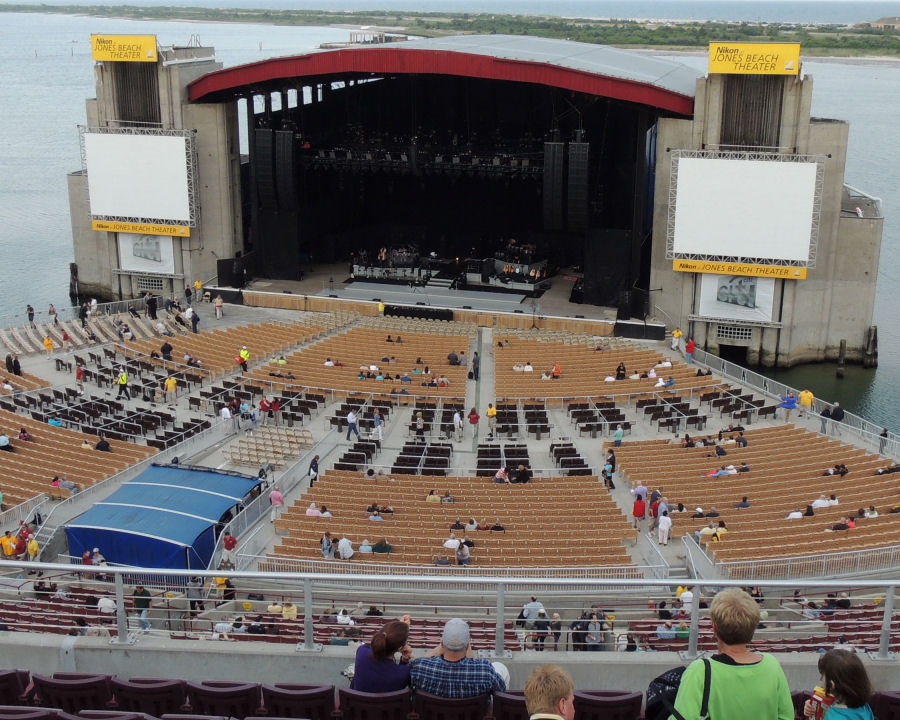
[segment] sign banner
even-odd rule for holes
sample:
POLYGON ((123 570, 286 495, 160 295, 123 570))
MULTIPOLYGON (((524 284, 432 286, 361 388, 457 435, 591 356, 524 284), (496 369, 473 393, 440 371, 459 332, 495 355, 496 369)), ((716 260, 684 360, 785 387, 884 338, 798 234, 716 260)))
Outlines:
POLYGON ((710 42, 709 50, 708 73, 713 74, 787 75, 798 75, 800 68, 800 43, 752 43, 710 42))
POLYGON ((98 231, 121 232, 139 234, 162 235, 185 237, 190 237, 190 227, 186 226, 175 226, 144 223, 140 223, 113 221, 92 220, 92 229, 98 231))
POLYGON ((673 260, 673 270, 679 272, 689 272, 764 277, 779 278, 797 280, 807 279, 807 268, 781 265, 759 265, 738 263, 691 260, 677 260, 673 260))
POLYGON ((120 268, 125 271, 138 272, 150 272, 160 274, 174 274, 175 270, 174 251, 174 242, 172 237, 166 237, 157 235, 118 233, 120 268))
POLYGON ((705 274, 701 277, 698 314, 705 317, 739 320, 770 322, 773 314, 775 282, 773 279, 705 274))
POLYGON ((155 35, 91 35, 92 58, 96 61, 141 62, 157 62, 157 44, 155 35))

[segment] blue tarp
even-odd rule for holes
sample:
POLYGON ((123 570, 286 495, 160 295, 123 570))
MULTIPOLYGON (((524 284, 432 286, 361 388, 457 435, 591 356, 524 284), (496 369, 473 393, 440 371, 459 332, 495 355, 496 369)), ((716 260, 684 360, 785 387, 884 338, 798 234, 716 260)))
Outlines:
POLYGON ((179 569, 206 568, 211 560, 215 545, 215 525, 225 513, 243 501, 247 495, 261 481, 254 477, 189 466, 153 466, 65 526, 70 554, 79 556, 87 549, 98 547, 109 562, 140 567, 179 569))

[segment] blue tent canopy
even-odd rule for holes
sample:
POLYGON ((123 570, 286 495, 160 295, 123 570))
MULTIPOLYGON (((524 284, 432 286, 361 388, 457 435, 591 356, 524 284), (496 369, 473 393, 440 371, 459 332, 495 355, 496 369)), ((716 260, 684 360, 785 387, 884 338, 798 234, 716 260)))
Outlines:
POLYGON ((243 501, 260 480, 255 477, 203 468, 154 465, 67 525, 66 530, 70 554, 78 556, 86 549, 100 548, 107 560, 114 563, 141 567, 183 569, 208 567, 215 547, 215 525, 225 513, 243 501))

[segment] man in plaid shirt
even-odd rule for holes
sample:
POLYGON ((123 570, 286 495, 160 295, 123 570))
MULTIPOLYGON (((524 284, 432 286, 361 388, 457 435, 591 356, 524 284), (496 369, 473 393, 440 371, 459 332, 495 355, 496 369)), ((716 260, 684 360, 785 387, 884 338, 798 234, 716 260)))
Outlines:
POLYGON ((410 670, 410 679, 412 688, 445 698, 464 698, 499 691, 506 691, 506 683, 489 660, 472 658, 469 628, 466 622, 458 618, 454 618, 446 622, 442 636, 442 642, 425 657, 413 661, 410 670))

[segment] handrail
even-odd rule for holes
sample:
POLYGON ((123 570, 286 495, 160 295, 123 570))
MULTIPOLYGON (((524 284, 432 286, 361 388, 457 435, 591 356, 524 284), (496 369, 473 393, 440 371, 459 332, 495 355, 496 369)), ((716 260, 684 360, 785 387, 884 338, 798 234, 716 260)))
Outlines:
MULTIPOLYGON (((721 358, 698 347, 694 353, 694 360, 708 367, 726 379, 737 382, 747 386, 755 391, 764 393, 774 398, 786 395, 790 392, 799 395, 798 390, 781 382, 721 358)), ((850 431, 868 446, 878 448, 878 452, 882 454, 888 449, 893 457, 900 453, 900 436, 890 431, 885 439, 881 437, 882 427, 845 410, 844 420, 839 423, 823 418, 820 433, 824 434, 829 428, 836 428, 836 432, 850 431)), ((833 405, 816 398, 813 404, 813 410, 818 416, 826 408, 833 405)))
MULTIPOLYGON (((556 577, 553 569, 549 572, 532 568, 484 569, 484 573, 472 567, 427 568, 428 574, 416 575, 406 568, 396 574, 381 572, 385 568, 376 565, 370 574, 359 564, 352 565, 357 572, 340 572, 343 567, 332 564, 339 572, 253 571, 229 571, 228 576, 236 580, 261 582, 297 589, 295 594, 304 596, 304 650, 314 650, 313 617, 313 594, 318 587, 325 598, 336 583, 355 588, 378 585, 380 592, 395 594, 408 603, 410 592, 422 587, 441 595, 471 592, 495 596, 498 622, 495 631, 495 648, 504 648, 505 623, 500 622, 525 594, 565 591, 584 595, 623 590, 643 593, 670 592, 672 580, 665 578, 635 577, 556 577)), ((135 576, 146 586, 158 585, 169 590, 173 581, 180 584, 187 578, 196 576, 211 579, 221 571, 189 569, 142 569, 126 568, 112 565, 92 566, 46 562, 41 569, 46 573, 63 572, 91 578, 97 575, 112 576, 116 594, 117 644, 130 644, 124 586, 126 581, 135 582, 135 576)), ((854 580, 854 587, 883 591, 882 630, 879 640, 878 659, 889 659, 894 593, 900 577, 878 580, 854 580)), ((799 580, 765 580, 764 588, 789 590, 809 588, 821 592, 846 589, 846 581, 813 579, 799 580)), ((695 597, 726 587, 746 586, 746 580, 729 579, 701 580, 688 579, 682 582, 694 588, 695 597)), ((694 602, 691 607, 688 659, 697 654, 699 630, 700 602, 694 602)), ((31 563, 7 560, 5 567, 30 569, 31 563)))

